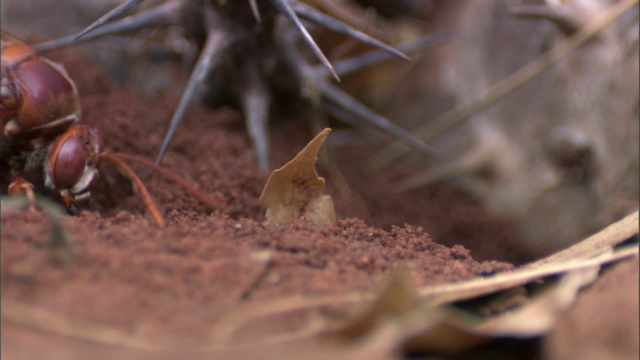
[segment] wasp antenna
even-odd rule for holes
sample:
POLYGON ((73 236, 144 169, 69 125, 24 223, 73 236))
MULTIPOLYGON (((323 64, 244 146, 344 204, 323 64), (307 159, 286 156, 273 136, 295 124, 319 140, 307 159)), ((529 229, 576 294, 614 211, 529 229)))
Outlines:
MULTIPOLYGON (((215 29, 213 25, 209 21, 209 33, 204 47, 193 69, 186 87, 184 91, 179 104, 173 116, 168 130, 156 160, 156 164, 159 164, 163 157, 183 118, 188 107, 193 99, 199 95, 199 91, 206 80, 208 73, 221 61, 223 50, 227 45, 226 35, 215 29)), ((213 20, 211 15, 208 20, 213 20)), ((207 12, 211 14, 211 9, 207 12)))
POLYGON ((300 33, 305 41, 317 57, 337 81, 340 81, 339 77, 335 70, 320 48, 318 46, 315 41, 301 22, 293 8, 289 3, 288 0, 272 0, 272 2, 281 13, 285 15, 285 16, 300 33))
POLYGON ((180 21, 178 8, 182 5, 180 0, 168 2, 144 11, 105 25, 79 38, 78 35, 72 35, 33 46, 38 51, 45 51, 53 49, 86 42, 107 36, 121 34, 138 30, 145 27, 156 26, 164 26, 178 24, 180 21))
MULTIPOLYGON (((334 67, 339 76, 343 77, 368 67, 376 65, 395 58, 395 56, 384 50, 376 50, 362 55, 340 61, 335 64, 334 67)), ((404 44, 398 47, 399 50, 407 54, 417 54, 428 47, 436 45, 446 38, 447 34, 444 32, 441 32, 404 44)), ((315 71, 325 70, 324 68, 320 68, 315 71)))
POLYGON ((157 165, 151 161, 137 156, 121 153, 111 153, 110 156, 119 158, 119 159, 137 163, 153 170, 176 184, 203 204, 210 208, 212 210, 219 208, 219 201, 215 200, 208 195, 194 187, 190 182, 161 166, 157 165))
POLYGON ((252 12, 258 24, 262 22, 261 17, 258 6, 257 1, 258 0, 249 0, 252 12))
POLYGON ((326 100, 334 104, 348 112, 354 115, 353 119, 359 119, 362 126, 367 126, 372 125, 394 136, 405 143, 428 155, 428 156, 438 158, 437 151, 424 143, 410 133, 393 124, 385 118, 377 114, 360 103, 338 88, 326 81, 318 81, 319 91, 326 100))
POLYGON ((296 3, 293 9, 297 15, 314 23, 339 33, 349 36, 362 42, 379 48, 395 56, 407 60, 411 60, 407 55, 395 48, 360 31, 346 24, 341 21, 327 15, 303 3, 296 3))
POLYGON ((244 86, 240 93, 241 103, 246 120, 247 127, 253 144, 260 167, 265 171, 269 171, 269 137, 267 124, 270 104, 271 100, 269 92, 264 82, 259 76, 258 69, 252 64, 248 64, 244 72, 246 78, 244 86))
POLYGON ((116 7, 95 21, 75 36, 76 39, 82 38, 83 36, 109 22, 123 16, 131 10, 140 4, 145 0, 128 0, 116 7))
POLYGON ((101 154, 98 158, 98 162, 109 162, 115 165, 119 169, 126 173, 128 178, 135 183, 149 210, 160 227, 165 227, 165 221, 148 191, 146 187, 134 171, 122 160, 116 156, 106 153, 108 154, 101 154))

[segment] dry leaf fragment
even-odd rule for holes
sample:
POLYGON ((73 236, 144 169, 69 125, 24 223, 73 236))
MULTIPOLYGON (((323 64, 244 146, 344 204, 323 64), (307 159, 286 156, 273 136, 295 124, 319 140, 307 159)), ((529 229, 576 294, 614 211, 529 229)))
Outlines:
POLYGON ((319 134, 291 161, 272 173, 261 195, 260 200, 267 208, 264 224, 277 223, 284 223, 296 220, 303 216, 320 225, 331 224, 335 223, 335 212, 332 197, 323 193, 325 180, 317 175, 315 168, 319 150, 331 130, 327 127, 319 134))
POLYGON ((518 308, 495 316, 483 317, 449 305, 432 306, 420 299, 416 289, 401 278, 392 278, 390 284, 360 316, 330 334, 346 342, 357 343, 362 347, 369 347, 389 351, 400 350, 433 354, 456 354, 493 339, 505 337, 514 338, 529 338, 547 333, 555 324, 559 314, 573 304, 581 288, 589 284, 597 278, 599 265, 588 268, 569 272, 559 281, 537 295, 518 308))
POLYGON ((497 274, 489 277, 477 278, 462 282, 428 286, 418 290, 421 296, 426 299, 433 305, 455 302, 489 294, 502 290, 522 285, 547 276, 566 273, 577 270, 638 256, 638 244, 623 248, 614 250, 615 246, 638 234, 638 210, 633 213, 614 223, 597 233, 567 249, 561 251, 516 270, 497 274))
POLYGON ((617 245, 628 239, 638 235, 639 210, 637 210, 622 219, 608 226, 604 229, 595 234, 572 246, 526 266, 533 269, 542 267, 547 264, 556 263, 565 260, 574 260, 578 261, 584 259, 592 258, 610 251, 617 245))
POLYGON ((415 287, 404 276, 391 276, 387 285, 374 301, 362 312, 350 322, 328 334, 330 338, 348 343, 356 343, 363 348, 374 348, 379 351, 398 352, 403 350, 422 351, 439 354, 449 354, 458 352, 480 344, 487 340, 484 336, 473 333, 466 329, 479 321, 474 317, 448 306, 431 307, 421 301, 415 287))
POLYGON ((357 341, 362 347, 380 347, 382 343, 388 349, 417 351, 433 354, 456 354, 494 338, 529 338, 546 334, 555 326, 560 314, 572 306, 582 288, 592 283, 597 278, 601 264, 638 256, 638 244, 614 250, 615 245, 637 233, 638 212, 635 212, 571 248, 514 271, 471 281, 417 288, 413 287, 402 278, 392 278, 389 286, 374 299, 366 311, 331 334, 347 343, 357 341), (484 317, 450 305, 455 301, 493 293, 539 279, 552 274, 563 274, 559 281, 550 280, 548 285, 517 308, 492 316, 484 317))

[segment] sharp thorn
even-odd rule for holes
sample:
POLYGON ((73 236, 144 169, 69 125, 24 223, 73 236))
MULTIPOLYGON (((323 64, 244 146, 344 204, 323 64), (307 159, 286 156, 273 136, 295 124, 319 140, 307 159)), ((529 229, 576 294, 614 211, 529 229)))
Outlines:
POLYGON ((348 112, 332 103, 328 102, 322 102, 322 109, 329 115, 333 117, 342 121, 342 122, 355 128, 362 127, 362 122, 358 119, 351 113, 348 112))
POLYGON ((318 46, 298 17, 291 4, 289 4, 288 0, 271 0, 276 7, 292 24, 300 33, 305 41, 317 57, 337 81, 340 81, 339 77, 335 70, 320 48, 318 46))
POLYGON ((78 39, 78 35, 72 35, 33 46, 38 51, 45 51, 66 46, 73 45, 93 40, 107 36, 121 34, 138 30, 145 27, 170 25, 179 23, 179 13, 180 1, 171 1, 152 8, 132 15, 109 24, 107 24, 78 39))
POLYGON ((244 71, 246 80, 240 95, 241 99, 241 103, 245 117, 247 126, 260 167, 265 171, 269 171, 269 156, 270 150, 268 128, 268 118, 270 103, 270 95, 266 86, 260 77, 256 68, 250 64, 244 71))
MULTIPOLYGON (((356 129, 356 130, 361 137, 365 131, 368 136, 376 137, 379 140, 384 140, 384 135, 372 128, 368 127, 363 128, 362 123, 356 116, 333 104, 329 102, 325 101, 322 104, 322 109, 329 115, 356 129)), ((335 139, 336 134, 332 135, 335 139)))
POLYGON ((366 107, 335 86, 326 81, 321 81, 317 84, 323 97, 328 101, 333 103, 342 108, 346 111, 354 115, 354 119, 361 119, 361 126, 367 127, 372 125, 391 134, 403 142, 432 157, 439 158, 437 151, 427 145, 410 133, 390 122, 385 118, 377 114, 366 107))
POLYGON ((257 0, 249 0, 252 12, 258 24, 262 23, 262 21, 260 13, 257 2, 257 0))
POLYGON ((128 0, 123 3, 119 5, 95 21, 79 33, 76 36, 76 40, 82 37, 90 32, 107 23, 111 21, 121 17, 127 13, 134 8, 141 4, 145 0, 128 0))
MULTIPOLYGON (((339 76, 343 77, 363 69, 396 58, 392 55, 384 50, 377 50, 355 57, 337 62, 334 67, 339 76)), ((428 47, 435 45, 441 42, 449 34, 442 32, 401 45, 397 48, 407 54, 416 54, 428 47)), ((324 67, 320 69, 324 71, 324 67)))
POLYGON ((199 95, 199 91, 205 82, 210 71, 214 67, 220 62, 222 50, 228 44, 223 33, 210 29, 205 45, 193 69, 179 104, 171 120, 170 125, 156 160, 156 164, 160 163, 186 112, 191 102, 199 95))
POLYGON ((395 56, 407 60, 411 60, 408 56, 399 50, 372 37, 346 24, 315 9, 303 3, 296 3, 294 6, 294 10, 299 16, 319 25, 345 35, 349 36, 366 44, 374 46, 386 51, 395 56))

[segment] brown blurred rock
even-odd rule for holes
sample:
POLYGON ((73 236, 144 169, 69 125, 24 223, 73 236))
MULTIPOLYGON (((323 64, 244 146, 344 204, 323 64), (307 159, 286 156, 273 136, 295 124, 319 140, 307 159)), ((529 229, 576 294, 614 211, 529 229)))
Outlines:
MULTIPOLYGON (((638 127, 639 122, 638 45, 638 9, 633 8, 591 40, 560 62, 495 104, 473 116, 463 125, 437 139, 434 144, 447 158, 440 163, 457 170, 449 172, 448 180, 471 193, 496 214, 514 218, 527 242, 520 245, 535 257, 560 249, 591 234, 637 207, 639 194, 638 127)), ((456 15, 450 20, 452 31, 450 41, 412 70, 402 83, 392 113, 413 126, 421 125, 450 108, 441 104, 452 99, 455 105, 469 105, 494 85, 566 39, 567 33, 549 21, 518 18, 511 15, 509 7, 537 1, 469 1, 460 5, 456 15)), ((565 1, 566 9, 579 25, 608 9, 609 1, 565 1)))

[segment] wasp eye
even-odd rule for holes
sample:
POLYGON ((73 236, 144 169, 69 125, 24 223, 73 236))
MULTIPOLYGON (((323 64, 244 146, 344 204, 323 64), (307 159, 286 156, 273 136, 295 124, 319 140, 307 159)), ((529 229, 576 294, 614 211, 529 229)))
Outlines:
POLYGON ((76 184, 81 178, 85 170, 85 166, 87 159, 86 147, 81 139, 83 136, 73 137, 63 137, 57 139, 62 144, 56 144, 52 147, 53 151, 49 156, 49 160, 51 168, 51 177, 55 187, 59 189, 70 188, 76 184))

